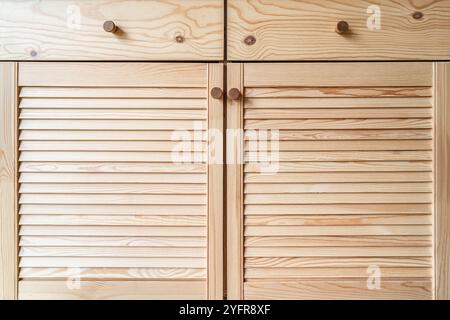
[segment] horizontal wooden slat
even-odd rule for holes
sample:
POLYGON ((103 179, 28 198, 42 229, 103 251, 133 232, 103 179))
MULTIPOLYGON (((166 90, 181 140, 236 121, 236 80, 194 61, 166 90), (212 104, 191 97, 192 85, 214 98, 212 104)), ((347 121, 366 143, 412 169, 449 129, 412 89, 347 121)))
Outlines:
POLYGON ((19 213, 24 215, 28 214, 49 215, 47 214, 58 215, 105 215, 109 216, 116 215, 180 215, 202 215, 206 214, 206 205, 182 205, 167 203, 163 205, 132 205, 120 206, 111 204, 103 205, 84 205, 76 204, 72 205, 64 204, 41 204, 21 205, 19 209, 19 213))
MULTIPOLYGON (((119 119, 128 120, 197 120, 205 120, 207 116, 206 112, 203 110, 166 110, 162 105, 160 109, 145 110, 119 109, 115 110, 111 109, 88 109, 84 110, 78 109, 22 109, 19 115, 19 119, 67 119, 80 120, 84 119, 91 120, 93 119, 106 120, 110 119, 115 120, 119 119)), ((408 114, 413 114, 418 117, 426 117, 426 111, 419 112, 420 108, 419 108, 414 112, 407 113, 408 109, 400 109, 405 111, 405 116, 408 114)), ((91 108, 96 108, 94 101, 91 108)))
POLYGON ((192 152, 179 150, 181 151, 154 151, 142 152, 103 151, 32 151, 22 152, 19 157, 19 161, 23 162, 30 161, 36 161, 43 162, 47 161, 62 162, 146 162, 170 162, 174 163, 193 162, 201 163, 206 161, 206 152, 192 152))
POLYGON ((433 220, 431 215, 351 215, 347 216, 343 215, 328 215, 316 216, 306 215, 304 216, 300 215, 280 216, 282 215, 270 216, 261 216, 252 215, 244 217, 244 224, 248 226, 321 226, 336 226, 341 225, 348 226, 371 225, 415 225, 432 224, 433 220))
MULTIPOLYGON (((245 195, 244 204, 315 204, 328 203, 333 204, 348 203, 381 203, 385 204, 394 203, 432 203, 432 193, 404 193, 400 194, 386 193, 371 193, 349 194, 335 194, 329 193, 327 194, 249 194, 245 195)), ((20 203, 25 200, 21 199, 20 203)))
POLYGON ((310 151, 377 151, 391 151, 414 150, 432 150, 432 140, 401 140, 397 141, 383 140, 370 140, 360 141, 356 140, 342 141, 281 141, 277 144, 271 142, 256 144, 259 140, 245 141, 245 151, 252 151, 294 151, 301 152, 310 151))
POLYGON ((50 151, 54 152, 61 151, 96 151, 100 152, 105 151, 112 151, 131 152, 138 155, 136 152, 178 152, 182 151, 191 152, 203 152, 207 150, 207 146, 205 142, 199 141, 128 141, 125 143, 121 141, 43 141, 21 141, 19 147, 19 151, 50 151))
POLYGON ((159 247, 95 247, 84 247, 81 246, 77 247, 21 247, 19 253, 19 257, 115 257, 145 257, 193 257, 195 258, 206 257, 206 248, 187 248, 159 247))
POLYGON ((200 120, 194 121, 196 120, 63 120, 30 120, 26 119, 20 121, 19 130, 26 130, 30 129, 39 130, 147 130, 201 130, 206 129, 206 122, 200 120))
POLYGON ((94 215, 87 214, 83 215, 21 215, 19 221, 19 225, 44 225, 77 226, 207 226, 207 219, 206 215, 200 216, 158 216, 118 215, 113 215, 106 217, 103 215, 94 215))
POLYGON ((257 140, 246 141, 244 146, 246 151, 295 151, 299 152, 310 151, 389 151, 416 150, 432 150, 433 146, 433 142, 430 140, 401 140, 397 141, 393 140, 369 140, 357 141, 359 140, 339 141, 330 140, 328 141, 280 141, 277 145, 270 141, 263 143, 256 144, 257 140))
POLYGON ((30 236, 36 236, 40 235, 45 236, 96 236, 198 236, 206 236, 206 227, 188 226, 179 227, 181 226, 169 227, 165 226, 151 227, 116 226, 85 226, 81 227, 77 226, 49 226, 42 225, 38 226, 20 226, 19 235, 30 236))
POLYGON ((194 173, 195 174, 182 173, 178 174, 156 173, 89 173, 51 173, 44 172, 46 173, 22 173, 19 178, 19 183, 103 183, 173 183, 206 183, 206 174, 194 173))
POLYGON ((285 173, 278 173, 271 175, 265 175, 258 173, 246 173, 244 177, 245 183, 300 183, 323 182, 327 183, 332 182, 342 182, 346 183, 357 182, 432 182, 432 172, 365 172, 325 172, 285 173))
POLYGON ((332 268, 351 267, 361 267, 366 268, 372 265, 376 265, 381 268, 388 267, 425 267, 430 268, 432 264, 432 257, 349 257, 324 257, 320 258, 314 257, 286 257, 284 258, 245 258, 245 268, 274 267, 281 267, 285 268, 292 267, 319 268, 328 267, 332 268))
MULTIPOLYGON (((103 112, 110 115, 117 113, 129 114, 136 113, 152 113, 161 114, 161 110, 165 110, 169 113, 180 114, 184 115, 188 112, 201 115, 205 113, 207 108, 207 99, 179 99, 175 98, 169 99, 140 99, 136 97, 132 97, 129 99, 118 99, 106 97, 104 98, 86 99, 72 98, 24 98, 20 100, 19 107, 21 109, 21 114, 39 115, 41 111, 50 116, 54 114, 63 114, 76 111, 80 115, 94 115, 103 112)), ((109 88, 95 88, 96 90, 112 90, 109 88)), ((78 88, 78 90, 89 90, 89 88, 78 88)), ((187 90, 180 87, 181 92, 187 90)), ((58 89, 53 86, 48 89, 58 89)), ((202 88, 201 91, 207 91, 202 88)))
POLYGON ((78 246, 89 247, 116 247, 120 246, 129 247, 206 247, 207 243, 206 237, 181 237, 177 236, 169 237, 132 237, 120 237, 114 236, 106 237, 84 236, 21 236, 19 244, 22 247, 39 247, 43 246, 52 247, 59 247, 63 246, 68 247, 78 246))
MULTIPOLYGON (((103 87, 105 88, 73 87, 21 87, 19 95, 23 104, 26 98, 52 98, 52 100, 60 98, 73 98, 66 102, 71 103, 78 98, 94 98, 99 99, 104 98, 108 99, 119 98, 122 100, 128 98, 137 99, 135 98, 145 99, 178 98, 176 99, 203 98, 207 97, 207 93, 205 88, 150 88, 143 87, 139 88, 103 87)), ((176 100, 174 101, 168 100, 169 103, 182 103, 186 100, 176 100)))
POLYGON ((80 277, 80 278, 85 280, 96 279, 108 280, 121 279, 133 280, 160 279, 206 279, 207 270, 199 268, 196 269, 192 268, 81 268, 21 268, 19 275, 19 278, 28 280, 31 279, 50 279, 54 280, 80 277))
POLYGON ((144 204, 163 205, 169 203, 174 203, 182 205, 187 204, 206 204, 206 196, 202 195, 139 195, 135 194, 123 195, 106 195, 108 194, 94 195, 66 194, 22 194, 19 199, 19 204, 120 204, 144 204))
MULTIPOLYGON (((252 99, 248 107, 263 106, 270 102, 270 98, 315 98, 316 101, 310 104, 313 107, 323 108, 329 105, 333 107, 337 107, 343 104, 337 103, 332 98, 340 98, 341 103, 347 103, 347 107, 354 104, 357 106, 362 105, 367 107, 372 106, 396 106, 393 100, 397 100, 400 105, 402 100, 410 99, 409 107, 413 106, 416 101, 421 106, 421 102, 426 101, 428 106, 430 105, 430 99, 423 99, 423 97, 432 97, 431 87, 398 87, 394 86, 386 87, 293 87, 267 87, 245 88, 245 98, 268 98, 254 103, 252 99), (361 101, 361 98, 377 98, 376 101, 369 99, 365 99, 365 101, 361 101), (380 102, 379 97, 383 98, 380 102), (389 98, 397 98, 392 100, 389 98)), ((282 108, 288 108, 291 104, 288 100, 278 101, 282 108)))
POLYGON ((301 280, 303 281, 277 282, 250 282, 244 283, 244 298, 250 300, 281 299, 285 300, 294 299, 350 299, 354 300, 365 299, 399 299, 403 300, 410 299, 416 299, 421 300, 428 299, 432 299, 432 284, 431 280, 411 280, 383 281, 383 287, 379 290, 373 290, 367 289, 367 280, 337 280, 333 281, 329 280, 315 281, 301 280))
MULTIPOLYGON (((21 141, 169 141, 174 138, 173 131, 144 131, 109 131, 105 130, 101 131, 91 130, 76 131, 62 130, 21 130, 19 136, 21 141)), ((193 141, 207 141, 207 136, 206 131, 197 130, 194 134, 194 131, 185 131, 186 137, 189 137, 193 141)))
MULTIPOLYGON (((278 151, 275 157, 276 161, 281 162, 297 162, 312 161, 316 162, 327 161, 378 161, 419 160, 432 160, 433 156, 431 151, 424 150, 426 151, 321 151, 317 152, 309 151, 278 151)), ((245 161, 250 162, 263 162, 269 159, 270 153, 264 153, 263 150, 258 150, 252 151, 251 146, 245 154, 245 161)), ((271 152, 272 150, 267 151, 271 152)))
POLYGON ((246 226, 244 232, 245 236, 299 236, 303 235, 320 236, 331 236, 366 235, 371 235, 375 236, 380 235, 432 235, 432 225, 381 225, 375 226, 358 226, 357 228, 350 226, 246 226))
POLYGON ((206 87, 207 83, 207 79, 206 64, 196 63, 131 63, 84 63, 66 62, 57 64, 48 62, 34 63, 30 63, 24 62, 19 65, 19 86, 38 86, 61 87, 73 86, 94 87, 202 87, 206 87))
MULTIPOLYGON (((293 173, 302 172, 308 173, 319 172, 398 172, 412 172, 417 171, 421 172, 428 171, 432 171, 433 165, 431 161, 380 161, 340 162, 327 162, 277 162, 273 164, 276 168, 276 172, 289 172, 293 173)), ((244 166, 244 173, 253 173, 264 172, 264 168, 267 167, 267 163, 261 162, 263 163, 249 163, 244 166)))
POLYGON ((341 214, 431 214, 432 209, 430 204, 420 204, 402 203, 385 205, 385 203, 379 204, 363 204, 350 203, 348 204, 295 204, 273 205, 266 204, 262 205, 245 205, 244 210, 246 215, 318 215, 341 214))
MULTIPOLYGON (((390 119, 394 118, 398 119, 405 118, 431 118, 432 114, 431 108, 397 108, 375 109, 355 109, 357 108, 347 109, 342 108, 337 110, 333 109, 245 109, 244 114, 244 119, 372 119, 390 119)), ((32 118, 27 116, 27 113, 21 112, 21 118, 32 118)), ((58 112, 55 117, 55 119, 58 115, 58 112)), ((194 119, 201 119, 198 117, 194 119)))
MULTIPOLYGON (((32 162, 27 162, 21 161, 19 169, 19 172, 28 173, 89 173, 93 174, 98 173, 119 173, 123 174, 128 173, 177 173, 190 174, 196 181, 196 176, 191 174, 205 173, 206 173, 206 164, 202 163, 167 163, 147 162, 143 163, 127 162, 88 162, 32 162)), ((170 182, 171 175, 167 175, 167 182, 170 182)), ((135 182, 131 177, 129 183, 135 182)))
POLYGON ((117 267, 122 268, 146 268, 150 267, 157 268, 206 268, 206 258, 194 258, 190 257, 174 258, 167 257, 161 258, 134 258, 124 257, 120 258, 102 257, 79 257, 75 258, 65 257, 24 257, 20 259, 20 268, 31 267, 55 267, 78 268, 90 267, 97 268, 102 268, 106 267, 111 268, 117 267))
MULTIPOLYGON (((340 119, 336 120, 332 119, 321 119, 293 120, 287 119, 285 120, 246 120, 244 124, 245 129, 280 129, 284 130, 307 129, 386 129, 428 129, 432 128, 432 121, 429 119, 340 119)), ((31 123, 22 123, 25 121, 22 121, 21 129, 39 129, 40 127, 31 123)), ((51 124, 44 123, 41 127, 48 127, 48 129, 52 129, 54 127, 49 127, 51 124)), ((188 123, 185 129, 189 129, 188 123)), ((155 125, 151 127, 157 129, 155 125)))
POLYGON ((244 256, 246 257, 432 257, 432 247, 341 247, 288 247, 247 247, 244 251, 244 256))
POLYGON ((411 193, 418 192, 432 192, 432 184, 425 182, 419 182, 417 183, 316 183, 283 183, 273 184, 275 183, 262 184, 246 183, 244 189, 244 193, 249 194, 268 194, 273 193, 275 189, 277 193, 290 193, 364 193, 362 192, 370 193, 383 192, 402 193, 407 192, 411 193))
POLYGON ((411 62, 394 64, 380 62, 382 63, 354 63, 350 64, 342 63, 329 63, 323 64, 313 63, 249 64, 245 64, 244 68, 245 76, 244 83, 245 87, 272 87, 295 86, 320 87, 351 87, 358 86, 369 87, 396 86, 400 83, 404 86, 432 86, 432 63, 419 63, 411 62))
POLYGON ((81 281, 79 290, 73 290, 67 286, 67 281, 45 281, 23 280, 19 282, 19 300, 84 300, 88 299, 97 300, 121 300, 128 299, 132 300, 165 299, 207 299, 206 282, 198 280, 179 281, 92 281, 81 281), (178 289, 182 286, 183 290, 178 289))
MULTIPOLYGON (((360 278, 367 279, 368 275, 368 268, 247 268, 245 271, 245 279, 251 280, 256 279, 266 280, 269 279, 306 279, 306 280, 314 278, 320 279, 325 278, 338 278, 341 280, 345 278, 360 278)), ((431 278, 432 274, 430 268, 380 268, 383 278, 431 278)))
MULTIPOLYGON (((45 184, 35 183, 31 184, 23 183, 20 186, 19 193, 28 194, 42 193, 51 194, 206 194, 207 192, 207 188, 206 184, 131 184, 89 184, 45 184)), ((414 190, 412 186, 410 190, 414 190)))
MULTIPOLYGON (((415 129, 377 130, 366 130, 362 129, 360 130, 284 130, 276 132, 276 138, 281 141, 296 141, 300 140, 313 141, 330 140, 334 143, 339 140, 352 140, 354 144, 359 140, 386 140, 382 142, 385 143, 389 140, 427 140, 432 139, 432 131, 428 129, 421 129, 413 130, 415 129)), ((271 139, 275 134, 268 130, 267 135, 268 139, 271 139)), ((244 135, 245 140, 249 140, 253 135, 248 133, 244 135)), ((41 134, 40 132, 36 132, 36 134, 41 134)), ((26 131, 21 134, 24 135, 26 131)))
POLYGON ((246 246, 259 247, 375 247, 379 246, 388 247, 406 247, 410 246, 417 247, 430 247, 432 244, 432 236, 262 236, 260 237, 245 237, 244 244, 246 246))

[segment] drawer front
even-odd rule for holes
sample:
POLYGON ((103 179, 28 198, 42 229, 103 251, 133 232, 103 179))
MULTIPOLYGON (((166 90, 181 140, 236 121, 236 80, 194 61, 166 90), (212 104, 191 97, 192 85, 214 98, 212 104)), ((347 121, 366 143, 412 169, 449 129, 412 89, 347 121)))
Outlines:
POLYGON ((344 0, 316 0, 300 1, 286 0, 282 1, 272 0, 229 0, 228 5, 228 57, 232 60, 401 60, 413 59, 428 60, 450 59, 450 0, 436 1, 418 1, 400 0, 396 1, 376 0, 366 1, 344 0), (336 32, 337 25, 341 20, 340 29, 342 33, 336 32))
POLYGON ((64 0, 20 1, 7 0, 0 3, 0 60, 219 60, 223 58, 223 0, 170 0, 154 1, 104 0, 69 1, 64 0), (112 21, 116 27, 111 24, 107 25, 106 29, 113 32, 104 31, 104 23, 108 21, 112 21))

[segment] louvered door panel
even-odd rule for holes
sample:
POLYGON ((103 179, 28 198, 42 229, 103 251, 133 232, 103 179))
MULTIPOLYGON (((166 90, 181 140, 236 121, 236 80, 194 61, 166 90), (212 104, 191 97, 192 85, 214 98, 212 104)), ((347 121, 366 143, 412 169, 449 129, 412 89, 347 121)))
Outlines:
POLYGON ((243 100, 230 102, 228 124, 245 129, 242 143, 231 142, 233 152, 242 152, 244 164, 231 166, 229 193, 237 204, 229 206, 230 227, 239 239, 231 244, 229 261, 236 259, 238 263, 230 262, 237 274, 229 282, 230 293, 236 298, 261 299, 432 299, 433 241, 433 124, 432 65, 428 63, 365 63, 348 64, 292 64, 236 65, 232 67, 240 76, 233 77, 228 85, 242 89, 243 100), (253 141, 263 133, 277 142, 253 141), (273 170, 267 173, 268 158, 273 170))
POLYGON ((221 297, 214 294, 222 290, 213 286, 219 278, 221 251, 209 251, 208 228, 220 229, 220 207, 210 209, 212 180, 207 180, 210 175, 207 130, 213 123, 210 118, 221 114, 221 104, 209 100, 207 88, 220 78, 222 67, 218 65, 196 64, 21 64, 19 73, 20 89, 19 116, 19 203, 20 247, 19 298, 133 298, 200 299, 221 297), (59 76, 64 73, 69 74, 59 83, 59 76), (185 158, 176 159, 179 150, 185 158), (180 150, 181 142, 190 147, 180 150), (81 76, 97 73, 95 78, 81 76))

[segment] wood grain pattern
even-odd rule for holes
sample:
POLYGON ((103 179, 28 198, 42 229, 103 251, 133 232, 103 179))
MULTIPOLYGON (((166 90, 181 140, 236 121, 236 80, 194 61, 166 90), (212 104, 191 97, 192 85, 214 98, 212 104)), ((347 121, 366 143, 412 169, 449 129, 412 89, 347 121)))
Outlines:
POLYGON ((302 281, 278 282, 247 282, 245 285, 245 298, 250 300, 265 299, 279 299, 283 300, 302 299, 344 299, 348 300, 369 299, 379 299, 383 300, 392 299, 410 300, 408 299, 426 300, 430 299, 431 289, 431 280, 410 280, 384 281, 380 290, 369 290, 365 280, 343 280, 335 281, 331 280, 311 281, 306 280, 302 281))
POLYGON ((13 63, 0 63, 0 300, 5 299, 11 300, 17 298, 17 197, 16 193, 17 151, 17 114, 16 110, 17 104, 17 64, 13 63))
MULTIPOLYGON (((197 63, 93 63, 78 63, 74 62, 54 63, 49 62, 35 63, 24 62, 19 64, 19 86, 26 87, 42 86, 55 87, 78 87, 79 91, 81 83, 85 87, 169 87, 206 88, 207 84, 207 64, 197 63)), ((123 104, 120 100, 116 102, 123 104)))
POLYGON ((450 172, 450 130, 449 126, 450 122, 450 64, 446 63, 437 63, 435 66, 435 101, 436 105, 435 122, 435 223, 435 299, 446 300, 450 299, 450 242, 449 227, 450 221, 449 217, 450 213, 450 182, 449 178, 450 172))
POLYGON ((19 299, 24 300, 56 300, 123 300, 128 299, 132 300, 165 299, 183 300, 184 299, 206 299, 207 294, 205 281, 114 281, 81 281, 79 289, 74 289, 68 285, 68 281, 23 280, 19 282, 19 299))
POLYGON ((288 0, 284 1, 242 0, 229 0, 228 5, 228 56, 230 60, 386 60, 448 60, 450 56, 450 0, 417 2, 405 0, 395 1, 314 0, 302 1, 288 0), (340 35, 334 31, 339 20, 346 20, 351 28, 348 34, 340 35), (244 40, 249 35, 254 36, 257 41, 252 45, 247 45, 244 40), (422 19, 413 19, 412 14, 420 10, 424 15, 422 19))
POLYGON ((223 86, 223 68, 222 64, 188 63, 35 63, 20 63, 19 146, 19 179, 20 229, 19 298, 73 298, 94 299, 98 298, 221 299, 223 291, 222 236, 222 160, 216 164, 211 156, 213 147, 222 150, 222 141, 210 139, 206 134, 207 129, 223 130, 223 102, 208 98, 209 86, 223 86), (65 282, 73 277, 73 267, 80 271, 82 288, 71 293, 65 282), (181 152, 193 158, 176 158, 176 151, 181 152), (70 71, 75 76, 66 77, 70 71), (180 93, 172 95, 177 88, 180 93))
MULTIPOLYGON (((227 164, 227 298, 234 300, 243 298, 243 282, 244 276, 243 263, 244 263, 243 250, 243 170, 242 160, 244 155, 242 138, 238 133, 243 126, 243 114, 244 102, 242 98, 235 100, 227 99, 227 129, 235 130, 232 137, 227 136, 226 154, 227 164)), ((244 84, 244 66, 241 64, 227 64, 227 88, 236 88, 243 92, 244 84)))
POLYGON ((222 0, 190 0, 138 1, 131 4, 125 0, 85 0, 81 1, 73 0, 56 1, 46 0, 37 2, 7 0, 0 3, 0 27, 4 32, 1 38, 0 59, 5 60, 219 60, 223 58, 224 35, 224 7, 222 0), (102 24, 109 20, 113 21, 119 29, 114 34, 105 32, 102 24), (176 38, 181 35, 185 41, 179 43, 176 38))
POLYGON ((234 219, 234 231, 243 230, 242 248, 233 248, 233 258, 243 253, 243 281, 233 274, 233 286, 244 289, 235 298, 255 299, 431 299, 434 255, 433 240, 435 236, 433 210, 434 196, 434 140, 433 63, 282 63, 244 64, 244 95, 239 122, 244 133, 243 142, 244 156, 242 180, 232 177, 230 188, 244 192, 233 201, 240 201, 243 208, 243 220, 234 219), (371 290, 367 283, 373 267, 380 271, 381 290, 371 290), (269 130, 268 137, 281 139, 276 145, 255 140, 259 130, 269 130), (275 150, 276 156, 272 161, 275 171, 265 172, 268 160, 262 156, 275 150))
MULTIPOLYGON (((223 151, 224 145, 223 141, 224 125, 224 101, 221 99, 216 99, 210 94, 208 98, 208 107, 209 105, 208 120, 209 137, 208 144, 208 260, 208 299, 217 300, 222 300, 224 292, 224 274, 223 270, 224 266, 223 261, 224 249, 223 245, 224 225, 223 195, 224 179, 223 170, 224 156, 223 151)), ((224 89, 224 66, 221 64, 208 64, 208 93, 213 87, 224 89)))

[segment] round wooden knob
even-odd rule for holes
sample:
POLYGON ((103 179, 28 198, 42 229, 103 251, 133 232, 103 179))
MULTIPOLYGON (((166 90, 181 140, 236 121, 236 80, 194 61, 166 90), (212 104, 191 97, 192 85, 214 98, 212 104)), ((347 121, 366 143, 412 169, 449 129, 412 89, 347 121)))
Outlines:
POLYGON ((336 26, 336 32, 339 34, 345 34, 349 32, 350 30, 349 24, 345 21, 339 21, 336 26))
POLYGON ((103 27, 104 31, 111 33, 115 33, 116 32, 118 28, 114 22, 112 21, 106 21, 105 23, 104 21, 103 27))
POLYGON ((223 95, 223 91, 222 89, 218 87, 215 87, 211 89, 211 96, 215 99, 222 99, 223 95))
POLYGON ((241 94, 240 90, 236 88, 231 88, 233 89, 230 89, 228 93, 228 97, 232 100, 236 100, 240 99, 241 95, 241 94))

